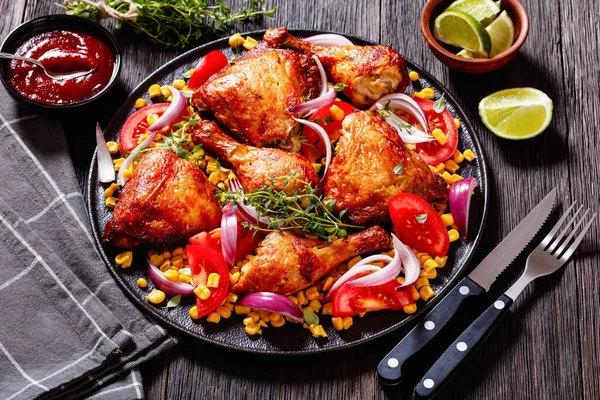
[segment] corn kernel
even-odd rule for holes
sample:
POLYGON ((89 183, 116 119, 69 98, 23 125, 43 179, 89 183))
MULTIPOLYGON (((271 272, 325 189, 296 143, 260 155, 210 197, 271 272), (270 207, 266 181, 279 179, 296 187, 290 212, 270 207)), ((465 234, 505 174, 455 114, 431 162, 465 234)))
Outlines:
POLYGON ((431 299, 434 295, 435 294, 431 288, 430 286, 424 286, 419 290, 420 296, 422 300, 427 301, 431 299))
POLYGON ((319 293, 316 287, 312 286, 313 287, 310 287, 305 290, 305 294, 308 300, 311 301, 315 299, 319 296, 319 293))
POLYGON ((459 119, 456 118, 454 119, 456 128, 459 129, 461 125, 461 123, 459 119))
POLYGON ((181 255, 176 255, 178 256, 173 256, 170 261, 172 265, 176 267, 177 268, 182 268, 184 263, 183 256, 181 255))
POLYGON ((414 285, 412 286, 411 287, 411 293, 413 300, 417 301, 420 297, 420 295, 418 291, 415 287, 414 285))
POLYGON ((137 285, 141 288, 147 288, 148 284, 146 279, 142 278, 139 278, 136 282, 137 285))
POLYGON ((253 324, 255 323, 252 317, 247 317, 243 319, 243 322, 242 320, 244 326, 251 325, 249 324, 253 324))
POLYGON ((447 182, 445 183, 451 184, 455 182, 452 182, 452 177, 450 173, 446 171, 444 171, 441 176, 447 182))
POLYGON ((148 258, 150 258, 154 255, 159 253, 154 249, 150 249, 147 254, 148 258))
POLYGON ((243 45, 244 41, 243 37, 239 34, 241 33, 237 33, 229 37, 228 43, 230 47, 235 49, 235 48, 243 45))
POLYGON ((224 306, 220 306, 216 308, 216 313, 218 313, 221 318, 228 319, 231 315, 231 310, 228 308, 224 306))
POLYGON ((322 306, 319 300, 315 299, 312 299, 309 304, 310 308, 312 308, 314 312, 318 313, 322 307, 322 306))
POLYGON ((108 143, 107 141, 107 147, 109 151, 110 154, 116 154, 119 150, 119 144, 113 141, 109 141, 108 143))
POLYGON ((329 291, 330 289, 333 285, 334 281, 333 277, 329 276, 331 277, 327 277, 323 284, 322 290, 325 292, 329 291))
POLYGON ((208 315, 207 320, 207 322, 215 323, 219 323, 221 319, 221 316, 216 312, 212 312, 208 315))
POLYGON ((317 172, 317 175, 320 171, 322 167, 322 164, 318 163, 311 163, 312 166, 316 174, 317 172))
POLYGON ((195 320, 199 318, 199 316, 197 306, 192 306, 188 311, 190 317, 195 320))
POLYGON ((164 259, 169 260, 172 258, 172 253, 170 251, 166 250, 161 253, 161 254, 164 259))
POLYGON ((306 296, 304 291, 300 291, 297 295, 298 303, 300 306, 303 306, 308 304, 308 300, 306 296))
POLYGON ((162 264, 160 264, 159 268, 161 272, 164 272, 170 269, 171 269, 171 264, 169 260, 165 260, 162 264))
POLYGON ((260 329, 260 326, 256 324, 253 323, 245 326, 245 330, 248 335, 253 335, 257 334, 260 329))
POLYGON ((416 144, 410 143, 405 143, 405 147, 412 151, 415 151, 416 149, 416 144))
POLYGON ((211 293, 209 289, 205 286, 201 284, 199 284, 194 290, 195 295, 201 300, 206 300, 210 297, 211 293))
POLYGON ((240 272, 236 272, 232 274, 230 274, 230 285, 235 285, 238 281, 240 277, 240 272))
POLYGON ((407 305, 403 307, 403 309, 404 313, 408 314, 412 314, 416 312, 417 308, 416 304, 414 303, 407 305))
POLYGON ((459 239, 460 236, 457 230, 455 229, 450 229, 448 232, 449 238, 451 243, 459 239))
POLYGON ((420 92, 423 97, 423 98, 433 100, 431 99, 435 99, 435 93, 433 89, 431 88, 424 88, 420 92))
POLYGON ((227 302, 234 303, 238 300, 239 296, 236 294, 231 292, 227 294, 226 298, 225 298, 227 302))
POLYGON ((465 158, 463 154, 458 149, 454 151, 452 158, 452 160, 456 162, 456 163, 460 163, 464 161, 465 158))
POLYGON ((282 319, 284 319, 281 314, 273 312, 270 316, 270 319, 269 319, 271 323, 274 322, 278 321, 282 319))
POLYGON ((432 269, 432 270, 428 272, 424 270, 421 270, 419 276, 420 277, 430 279, 434 279, 437 277, 437 273, 436 269, 432 269))
POLYGON ((271 325, 276 328, 281 327, 285 324, 286 320, 285 318, 280 318, 279 320, 275 321, 271 321, 271 325))
MULTIPOLYGON (((159 118, 159 117, 157 114, 153 113, 149 113, 148 115, 147 113, 146 120, 147 124, 150 126, 156 122, 159 118)), ((140 143, 140 139, 142 142, 147 136, 147 134, 143 134, 139 136, 138 144, 140 143), (143 136, 146 135, 146 137, 143 136)))
POLYGON ((409 77, 412 82, 417 81, 419 79, 419 75, 418 72, 414 71, 410 71, 412 72, 409 72, 409 77))
POLYGON ((427 260, 429 260, 433 258, 428 254, 424 253, 419 256, 418 256, 420 264, 424 264, 427 260))
POLYGON ((470 162, 474 160, 477 157, 471 149, 466 149, 463 154, 465 159, 470 162))
POLYGON ((359 256, 355 256, 347 262, 347 268, 349 269, 357 263, 363 259, 359 256))
POLYGON ((147 106, 147 100, 143 98, 139 98, 135 101, 134 106, 135 109, 140 109, 146 106, 147 106))
POLYGON ((330 110, 329 110, 333 117, 336 121, 340 121, 344 119, 345 115, 344 111, 336 105, 335 104, 330 107, 330 110))
POLYGON ((250 50, 255 47, 258 43, 258 41, 257 40, 253 38, 248 36, 244 41, 242 44, 242 45, 245 49, 250 50))
POLYGON ((172 250, 172 256, 176 256, 180 255, 183 256, 184 254, 183 248, 181 247, 179 247, 172 250))
POLYGON ((158 304, 162 303, 165 299, 165 293, 160 290, 156 289, 153 289, 149 295, 145 297, 148 301, 154 304, 158 304))
POLYGON ((335 330, 339 331, 344 329, 343 321, 341 317, 333 317, 332 319, 332 323, 335 330))
POLYGON ((348 330, 353 323, 353 318, 350 316, 346 316, 342 318, 343 326, 344 330, 348 330))
POLYGON ((161 93, 166 100, 168 97, 172 96, 172 93, 170 89, 167 85, 164 85, 160 87, 160 89, 161 93))
POLYGON ((154 254, 150 257, 150 261, 153 265, 158 266, 162 264, 165 261, 161 254, 154 254))
POLYGON ((128 179, 132 177, 133 175, 133 163, 130 163, 126 169, 124 170, 122 174, 123 178, 128 179))
POLYGON ((445 166, 445 170, 446 170, 449 172, 454 174, 460 167, 454 160, 448 160, 444 162, 445 166))
POLYGON ((437 128, 435 128, 431 133, 431 134, 441 145, 445 145, 447 142, 447 138, 443 131, 441 129, 437 128))
POLYGON ((332 303, 330 302, 326 303, 325 304, 323 307, 322 312, 323 315, 332 315, 332 303))
POLYGON ((172 282, 178 282, 179 280, 179 272, 176 270, 170 269, 166 271, 163 274, 167 280, 171 281, 172 282))
POLYGON ((403 277, 397 277, 396 280, 398 283, 403 284, 404 284, 405 280, 405 278, 403 277))
POLYGON ((225 307, 230 310, 229 311, 233 312, 234 310, 234 306, 236 306, 232 303, 226 302, 223 305, 223 307, 225 307))
POLYGON ((108 207, 113 208, 116 206, 116 198, 114 197, 107 197, 105 201, 105 205, 108 207))
POLYGON ((219 285, 220 277, 218 273, 210 273, 207 279, 207 285, 205 285, 209 288, 217 288, 219 285))
POLYGON ((414 98, 416 97, 420 98, 424 98, 423 94, 420 92, 415 92, 409 95, 414 98))
POLYGON ((430 285, 429 280, 426 278, 418 278, 415 283, 415 287, 416 289, 420 289, 421 287, 428 286, 430 285))
POLYGON ((265 322, 268 322, 270 319, 271 312, 266 310, 260 309, 259 308, 258 313, 259 315, 261 320, 265 322))
POLYGON ((179 79, 174 81, 172 86, 176 89, 181 90, 186 86, 186 84, 185 80, 181 79, 179 79))
POLYGON ((440 174, 444 172, 445 170, 445 165, 444 163, 440 163, 435 166, 436 170, 437 173, 440 174))
POLYGON ((448 257, 448 256, 441 257, 437 256, 434 259, 434 261, 438 264, 438 268, 443 268, 446 264, 448 257))
POLYGON ((438 264, 432 259, 428 259, 430 260, 426 260, 423 266, 423 269, 427 272, 429 272, 434 269, 438 267, 438 264))
POLYGON ((298 298, 295 296, 288 296, 289 299, 297 305, 299 304, 298 298))
POLYGON ((178 280, 178 282, 185 283, 191 283, 191 277, 188 275, 180 274, 178 280))
POLYGON ((150 98, 155 98, 160 96, 161 94, 161 87, 157 84, 152 84, 148 89, 148 93, 150 98))
POLYGON ((256 311, 252 311, 247 315, 252 318, 253 318, 253 322, 257 323, 260 319, 260 315, 256 311))
POLYGON ((441 218, 445 226, 449 226, 454 224, 454 219, 452 215, 453 214, 447 213, 441 215, 441 218))

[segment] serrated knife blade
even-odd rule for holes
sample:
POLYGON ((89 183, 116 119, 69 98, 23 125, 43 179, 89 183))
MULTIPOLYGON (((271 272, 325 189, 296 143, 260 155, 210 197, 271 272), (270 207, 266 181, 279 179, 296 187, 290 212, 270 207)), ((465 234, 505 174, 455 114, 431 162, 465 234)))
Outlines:
POLYGON ((500 273, 518 256, 534 237, 540 229, 550 214, 555 203, 557 191, 555 187, 507 236, 490 252, 468 276, 472 280, 480 286, 487 292, 500 273))

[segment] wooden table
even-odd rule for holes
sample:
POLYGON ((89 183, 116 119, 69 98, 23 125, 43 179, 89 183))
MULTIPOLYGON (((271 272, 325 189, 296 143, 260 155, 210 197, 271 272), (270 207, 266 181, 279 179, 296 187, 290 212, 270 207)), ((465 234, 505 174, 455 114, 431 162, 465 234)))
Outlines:
MULTIPOLYGON (((489 162, 491 194, 491 206, 484 237, 473 260, 474 267, 548 191, 557 186, 563 205, 576 200, 598 211, 599 205, 600 166, 597 124, 600 119, 600 50, 597 23, 600 18, 600 3, 588 1, 585 6, 578 0, 543 1, 531 0, 524 1, 532 22, 529 37, 516 59, 500 71, 482 75, 468 75, 450 71, 432 56, 419 32, 419 19, 424 0, 400 1, 365 0, 357 1, 279 1, 276 17, 233 27, 233 32, 280 26, 328 30, 355 35, 393 47, 441 80, 464 108, 475 127, 489 162), (521 142, 503 140, 493 135, 481 123, 476 109, 479 100, 493 91, 518 86, 531 86, 545 91, 554 100, 554 117, 551 126, 537 138, 521 142)), ((600 398, 600 259, 600 225, 596 222, 574 259, 563 270, 528 287, 482 348, 439 397, 462 399, 596 399, 600 398)), ((384 388, 378 383, 375 372, 377 363, 407 331, 399 331, 363 346, 337 353, 299 358, 263 357, 232 352, 187 338, 176 348, 144 365, 143 372, 147 397, 151 399, 346 399, 409 398, 415 385, 427 366, 436 359, 433 351, 416 366, 411 381, 398 388, 384 388)), ((64 121, 78 175, 83 183, 94 145, 92 132, 94 119, 99 119, 104 125, 129 91, 145 77, 181 51, 160 51, 127 29, 117 33, 122 47, 124 64, 119 87, 98 114, 64 121)), ((4 36, 21 22, 42 15, 64 12, 51 0, 0 0, 0 36, 4 36)), ((521 255, 492 288, 483 305, 487 305, 517 278, 524 266, 526 255, 521 255)), ((455 332, 463 329, 478 306, 473 306, 454 327, 455 332)), ((225 1, 235 6, 242 1, 225 1)), ((450 334, 445 345, 452 341, 450 334)))

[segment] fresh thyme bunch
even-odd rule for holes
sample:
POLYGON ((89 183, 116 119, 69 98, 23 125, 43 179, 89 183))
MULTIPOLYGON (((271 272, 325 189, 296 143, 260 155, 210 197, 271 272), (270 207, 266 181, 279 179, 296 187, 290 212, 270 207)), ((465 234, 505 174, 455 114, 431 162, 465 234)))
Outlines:
POLYGON ((244 226, 255 231, 278 231, 299 229, 308 234, 315 235, 330 242, 336 237, 343 237, 347 235, 346 228, 363 228, 363 227, 344 223, 341 219, 345 213, 345 210, 336 215, 334 211, 335 201, 325 199, 308 183, 301 180, 293 175, 271 178, 271 184, 253 190, 249 193, 221 191, 217 196, 223 203, 234 202, 240 202, 253 207, 257 210, 259 218, 268 217, 270 221, 266 227, 262 226, 257 223, 243 222, 244 226), (305 186, 290 195, 283 191, 274 190, 274 181, 281 181, 283 178, 283 186, 287 186, 292 180, 305 186))
POLYGON ((248 7, 234 12, 223 4, 222 0, 218 0, 211 5, 208 0, 109 0, 105 2, 86 0, 65 0, 64 6, 67 10, 67 14, 79 16, 91 19, 97 22, 104 18, 116 18, 117 28, 124 22, 132 26, 137 33, 144 33, 150 38, 151 42, 168 47, 184 47, 192 41, 197 40, 205 34, 225 31, 229 24, 261 15, 273 17, 275 9, 265 10, 263 0, 249 0, 248 7))

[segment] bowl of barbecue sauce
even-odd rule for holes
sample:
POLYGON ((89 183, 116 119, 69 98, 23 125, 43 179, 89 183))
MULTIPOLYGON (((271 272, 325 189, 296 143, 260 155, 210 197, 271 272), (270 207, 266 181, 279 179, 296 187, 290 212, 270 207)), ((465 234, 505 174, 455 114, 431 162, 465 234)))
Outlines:
POLYGON ((31 20, 18 27, 7 36, 2 45, 0 51, 13 54, 37 59, 49 70, 65 73, 92 70, 89 74, 75 78, 63 80, 54 79, 45 74, 42 68, 31 63, 14 60, 2 60, 0 71, 0 79, 9 93, 15 100, 29 108, 44 114, 58 114, 89 106, 109 91, 116 80, 121 66, 120 50, 115 39, 108 31, 98 24, 83 18, 65 15, 50 15, 31 20))

